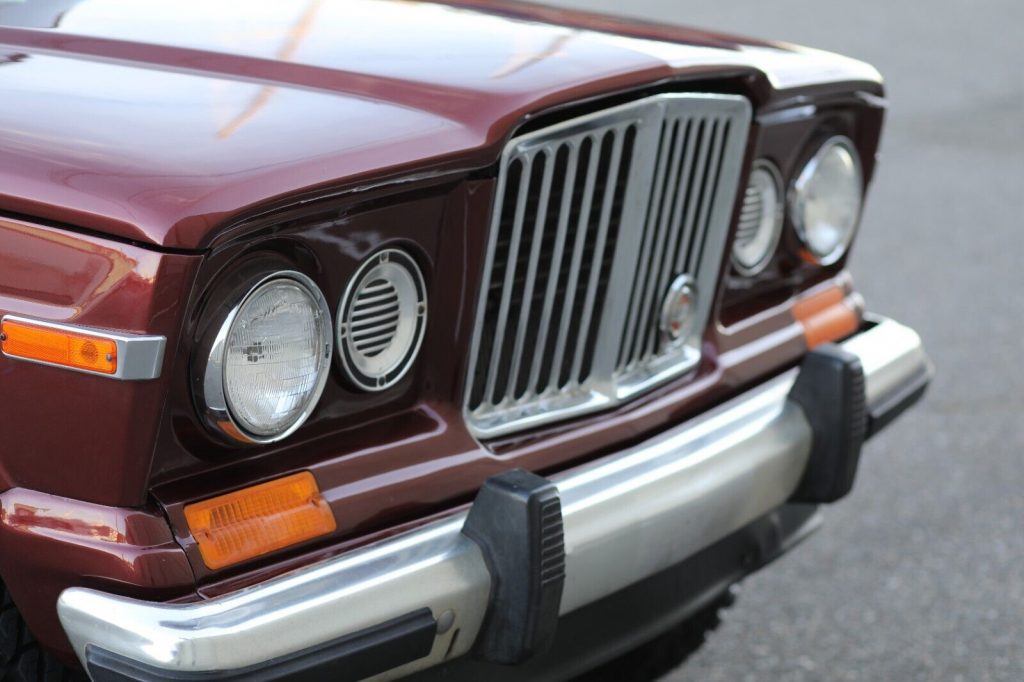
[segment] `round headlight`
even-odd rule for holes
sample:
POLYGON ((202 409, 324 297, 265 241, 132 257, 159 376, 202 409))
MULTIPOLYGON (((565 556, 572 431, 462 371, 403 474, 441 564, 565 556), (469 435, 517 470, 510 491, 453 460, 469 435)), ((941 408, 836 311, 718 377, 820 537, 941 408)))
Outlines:
POLYGON ((863 190, 863 180, 859 158, 852 142, 847 137, 835 137, 826 141, 801 172, 794 185, 791 210, 794 226, 813 259, 823 265, 832 264, 841 258, 851 241, 860 216, 863 190))
POLYGON ((324 388, 329 370, 333 341, 329 312, 323 294, 309 278, 297 272, 277 272, 259 280, 227 314, 220 326, 204 360, 201 398, 211 424, 233 440, 248 443, 269 443, 283 439, 295 431, 312 412, 324 388))
POLYGON ((746 275, 753 275, 764 269, 774 253, 780 237, 783 223, 782 181, 780 172, 771 164, 764 160, 754 163, 745 193, 736 236, 733 246, 733 262, 738 271, 746 275))

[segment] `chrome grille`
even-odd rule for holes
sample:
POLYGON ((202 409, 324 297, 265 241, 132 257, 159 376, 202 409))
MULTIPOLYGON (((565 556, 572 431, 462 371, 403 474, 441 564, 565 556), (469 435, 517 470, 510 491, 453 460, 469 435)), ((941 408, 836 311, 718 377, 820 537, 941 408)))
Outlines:
POLYGON ((740 96, 677 94, 656 96, 579 118, 513 139, 503 154, 471 350, 465 409, 468 424, 480 438, 494 436, 609 406, 691 369, 700 358, 700 340, 712 301, 749 126, 750 104, 740 96), (698 294, 691 334, 673 343, 659 332, 660 310, 670 284, 682 273, 690 277, 698 294))

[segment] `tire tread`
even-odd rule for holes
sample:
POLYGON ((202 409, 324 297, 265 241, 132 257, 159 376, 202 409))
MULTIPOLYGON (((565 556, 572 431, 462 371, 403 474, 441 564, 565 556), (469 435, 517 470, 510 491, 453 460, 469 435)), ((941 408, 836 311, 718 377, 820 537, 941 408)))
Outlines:
POLYGON ((82 673, 68 668, 47 652, 42 649, 29 630, 20 612, 14 603, 5 585, 0 581, 0 679, 4 682, 78 682, 86 679, 82 673))

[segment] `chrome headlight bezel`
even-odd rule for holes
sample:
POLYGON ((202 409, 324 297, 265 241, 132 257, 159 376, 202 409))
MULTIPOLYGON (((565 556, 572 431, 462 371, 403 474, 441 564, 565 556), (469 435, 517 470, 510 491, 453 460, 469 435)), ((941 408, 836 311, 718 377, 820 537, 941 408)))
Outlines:
POLYGON ((768 237, 764 249, 758 258, 752 263, 745 262, 736 250, 741 247, 739 240, 741 235, 737 231, 730 254, 732 263, 737 272, 748 277, 761 273, 771 262, 777 250, 783 231, 786 207, 786 200, 782 173, 776 165, 766 159, 759 159, 752 165, 745 191, 749 189, 756 176, 766 179, 774 190, 774 208, 769 211, 762 210, 761 223, 757 229, 758 234, 766 230, 768 237))
POLYGON ((205 337, 201 341, 196 353, 193 377, 193 393, 199 413, 208 428, 223 439, 234 444, 268 444, 278 442, 290 436, 304 424, 316 407, 324 390, 331 367, 334 334, 329 307, 321 289, 307 275, 291 270, 277 270, 252 280, 250 286, 238 288, 233 295, 219 307, 205 337), (322 355, 315 384, 305 400, 303 407, 287 426, 271 434, 258 434, 249 429, 233 414, 227 389, 226 358, 227 342, 239 314, 247 303, 266 287, 284 280, 297 285, 310 297, 322 319, 322 355))
POLYGON ((843 135, 836 135, 825 140, 805 165, 793 183, 790 193, 789 202, 790 218, 796 232, 804 246, 805 255, 818 265, 825 266, 834 264, 845 255, 856 234, 863 209, 864 179, 861 160, 855 145, 851 139, 843 135), (815 248, 810 232, 814 227, 807 224, 805 213, 806 204, 809 199, 809 186, 819 172, 821 166, 827 155, 837 148, 849 156, 851 168, 850 176, 852 195, 856 200, 856 207, 851 216, 841 228, 841 236, 831 248, 824 250, 815 248))

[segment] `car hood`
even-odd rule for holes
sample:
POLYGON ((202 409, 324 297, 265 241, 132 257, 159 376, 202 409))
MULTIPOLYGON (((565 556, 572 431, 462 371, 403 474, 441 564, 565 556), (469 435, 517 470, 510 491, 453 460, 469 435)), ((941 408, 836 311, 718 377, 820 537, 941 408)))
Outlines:
POLYGON ((417 173, 476 168, 493 162, 510 130, 531 112, 641 83, 688 75, 758 70, 779 90, 835 80, 878 82, 877 72, 860 62, 815 51, 524 5, 469 0, 459 5, 396 0, 333 0, 221 2, 214 0, 30 0, 26 3, 0 4, 0 211, 73 225, 133 241, 174 249, 202 249, 224 222, 275 199, 328 186, 344 187, 417 173))

